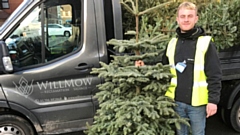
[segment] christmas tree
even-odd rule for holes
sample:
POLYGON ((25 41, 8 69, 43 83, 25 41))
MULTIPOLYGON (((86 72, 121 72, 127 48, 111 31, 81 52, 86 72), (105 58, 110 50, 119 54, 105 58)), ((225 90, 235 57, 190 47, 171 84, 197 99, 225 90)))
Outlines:
POLYGON ((135 37, 129 40, 120 40, 112 39, 106 43, 110 45, 113 45, 115 50, 125 55, 113 56, 113 60, 109 64, 100 62, 102 68, 94 68, 92 72, 93 74, 97 74, 105 80, 105 83, 98 85, 100 91, 96 95, 99 101, 100 107, 95 116, 93 125, 89 125, 89 129, 84 132, 89 135, 167 135, 175 135, 175 128, 180 128, 180 123, 188 124, 187 120, 181 117, 174 111, 173 107, 176 105, 173 100, 165 96, 165 93, 169 87, 169 81, 172 76, 169 70, 169 65, 162 65, 160 62, 156 63, 159 59, 159 54, 162 50, 160 49, 162 44, 169 41, 169 36, 159 32, 161 25, 160 19, 156 18, 155 20, 158 20, 154 26, 147 23, 149 22, 148 14, 160 8, 166 8, 166 6, 172 3, 172 1, 159 4, 151 8, 140 11, 138 0, 133 1, 131 0, 121 0, 122 6, 134 16, 136 21, 135 20, 136 29, 125 33, 128 35, 135 37), (137 67, 133 63, 138 60, 142 60, 149 65, 137 67), (125 53, 126 51, 131 53, 125 53))

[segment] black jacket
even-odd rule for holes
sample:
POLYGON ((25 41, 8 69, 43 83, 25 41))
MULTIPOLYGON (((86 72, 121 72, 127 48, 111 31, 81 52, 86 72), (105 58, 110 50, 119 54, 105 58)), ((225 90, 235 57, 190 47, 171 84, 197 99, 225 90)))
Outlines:
MULTIPOLYGON (((175 52, 174 60, 176 66, 176 63, 186 61, 187 66, 183 73, 181 73, 177 71, 177 84, 175 96, 175 100, 181 102, 189 104, 191 104, 192 95, 193 79, 194 61, 191 61, 195 59, 196 46, 197 40, 199 36, 204 36, 205 34, 204 30, 200 27, 195 26, 193 29, 185 33, 181 33, 180 28, 176 28, 178 29, 176 31, 178 35, 177 37, 178 39, 175 52)), ((216 104, 220 101, 221 79, 222 75, 221 70, 220 63, 215 45, 213 42, 211 42, 207 51, 205 55, 205 61, 204 70, 207 77, 208 89, 209 93, 207 94, 209 95, 208 99, 209 103, 213 103, 216 104)), ((162 59, 163 64, 169 64, 169 62, 165 52, 163 56, 162 59)))

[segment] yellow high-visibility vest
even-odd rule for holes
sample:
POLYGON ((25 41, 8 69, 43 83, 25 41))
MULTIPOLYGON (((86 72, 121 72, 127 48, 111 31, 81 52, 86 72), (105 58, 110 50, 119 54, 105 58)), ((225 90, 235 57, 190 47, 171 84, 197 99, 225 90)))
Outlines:
MULTIPOLYGON (((211 38, 212 40, 211 36, 200 36, 198 39, 196 47, 196 51, 195 55, 194 66, 193 81, 192 96, 191 103, 192 101, 192 106, 197 106, 204 105, 208 103, 208 90, 207 88, 208 84, 206 80, 206 76, 204 71, 204 67, 205 59, 204 61, 206 51, 207 51, 211 38)), ((167 96, 174 99, 175 97, 175 89, 177 85, 177 75, 176 72, 174 58, 177 41, 179 39, 175 38, 172 38, 168 45, 166 53, 166 57, 167 56, 169 60, 169 64, 171 65, 170 71, 173 75, 173 77, 171 79, 171 85, 166 93, 166 97, 167 96)), ((178 82, 178 83, 182 83, 180 82, 178 82)))

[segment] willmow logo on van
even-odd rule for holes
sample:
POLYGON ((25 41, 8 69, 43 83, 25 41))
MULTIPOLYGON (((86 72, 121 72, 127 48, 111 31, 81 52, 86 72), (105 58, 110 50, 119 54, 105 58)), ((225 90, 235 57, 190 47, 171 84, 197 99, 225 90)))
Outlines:
POLYGON ((32 94, 33 90, 33 88, 38 88, 41 91, 45 91, 42 93, 52 93, 68 91, 72 88, 76 90, 77 87, 80 90, 82 87, 83 89, 88 88, 85 86, 88 86, 92 84, 92 78, 82 79, 73 79, 69 80, 55 81, 35 82, 36 86, 34 87, 33 86, 33 79, 30 83, 23 77, 22 76, 18 83, 13 82, 13 83, 18 91, 20 93, 25 96, 28 96, 32 94))
POLYGON ((33 79, 32 81, 29 85, 29 82, 23 77, 22 76, 18 83, 20 85, 17 85, 14 81, 13 83, 15 86, 18 92, 25 96, 28 96, 32 94, 33 90, 33 84, 32 86, 33 82, 33 79))
POLYGON ((59 89, 63 89, 75 87, 81 87, 89 85, 91 85, 92 81, 92 78, 87 78, 89 79, 75 79, 77 80, 70 79, 72 80, 57 81, 49 82, 49 81, 38 83, 40 82, 37 82, 38 88, 41 90, 48 90, 59 89))

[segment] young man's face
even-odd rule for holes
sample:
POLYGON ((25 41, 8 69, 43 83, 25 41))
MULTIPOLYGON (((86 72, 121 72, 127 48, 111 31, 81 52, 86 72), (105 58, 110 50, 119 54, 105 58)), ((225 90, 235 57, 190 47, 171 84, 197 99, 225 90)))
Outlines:
POLYGON ((176 19, 180 28, 182 32, 185 32, 193 28, 197 22, 198 21, 198 17, 195 10, 188 10, 190 9, 181 8, 179 11, 176 19))

